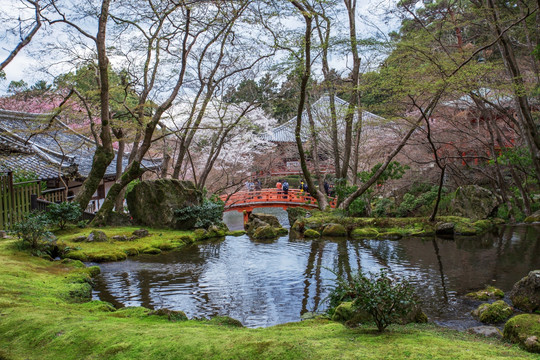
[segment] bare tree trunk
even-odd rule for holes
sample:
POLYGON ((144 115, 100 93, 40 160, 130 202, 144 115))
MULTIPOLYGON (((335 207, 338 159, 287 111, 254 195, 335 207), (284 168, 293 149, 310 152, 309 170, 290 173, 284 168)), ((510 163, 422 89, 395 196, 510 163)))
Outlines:
POLYGON ((100 136, 101 144, 96 144, 96 151, 93 158, 92 167, 88 176, 83 183, 81 188, 75 199, 82 209, 86 209, 93 195, 97 189, 109 165, 114 157, 114 151, 112 145, 110 122, 109 103, 109 86, 108 69, 109 63, 106 51, 106 32, 109 10, 110 0, 103 0, 99 19, 98 30, 96 41, 98 56, 99 78, 100 84, 101 129, 100 136))
POLYGON ((489 22, 494 32, 498 37, 498 43, 501 55, 512 82, 514 91, 514 96, 519 115, 520 122, 532 156, 537 178, 540 182, 540 134, 537 129, 537 126, 531 113, 528 97, 523 91, 526 87, 509 39, 505 32, 501 30, 498 9, 493 0, 486 0, 487 7, 491 10, 492 21, 489 22))
MULTIPOLYGON (((125 148, 125 141, 122 137, 121 139, 118 139, 117 161, 116 168, 116 179, 119 179, 121 177, 123 170, 123 160, 125 148)), ((115 205, 115 210, 118 212, 122 212, 124 207, 123 204, 124 199, 123 196, 119 196, 116 200, 115 205)))
POLYGON ((344 0, 347 11, 349 23, 349 34, 350 48, 353 59, 353 64, 350 75, 353 86, 345 119, 345 141, 342 166, 340 178, 347 180, 352 147, 352 137, 355 109, 360 106, 358 93, 359 79, 361 60, 358 53, 356 30, 356 0, 344 0))
POLYGON ((305 4, 305 7, 297 1, 293 0, 290 0, 293 5, 299 10, 303 17, 306 25, 304 37, 304 69, 300 89, 300 95, 297 113, 297 118, 295 130, 295 137, 297 148, 299 153, 300 163, 304 177, 308 186, 308 191, 316 197, 320 207, 323 202, 322 197, 327 196, 315 186, 312 177, 308 170, 301 137, 302 116, 307 94, 307 87, 311 72, 311 41, 312 23, 314 11, 309 5, 305 4))
MULTIPOLYGON (((312 147, 311 151, 313 155, 313 159, 318 185, 318 191, 325 193, 324 182, 321 172, 320 173, 319 156, 318 140, 315 127, 315 123, 313 117, 309 100, 308 99, 306 106, 308 117, 310 125, 310 130, 312 147)), ((322 209, 326 209, 329 205, 328 201, 325 195, 320 197, 321 198, 317 197, 319 202, 319 207, 322 209)))

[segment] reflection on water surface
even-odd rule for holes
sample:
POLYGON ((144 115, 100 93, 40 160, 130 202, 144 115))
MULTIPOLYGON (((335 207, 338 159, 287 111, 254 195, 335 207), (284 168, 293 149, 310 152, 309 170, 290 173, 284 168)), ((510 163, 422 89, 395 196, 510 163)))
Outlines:
POLYGON ((307 311, 323 311, 326 305, 324 301, 334 278, 333 271, 345 277, 358 269, 374 272, 383 267, 389 268, 390 272, 411 279, 424 303, 424 309, 430 320, 447 326, 462 328, 477 325, 468 312, 479 304, 463 298, 464 293, 492 284, 508 292, 514 283, 531 270, 540 268, 540 226, 502 227, 496 233, 477 238, 466 237, 453 240, 432 239, 372 240, 337 240, 327 239, 304 241, 282 237, 275 241, 255 242, 246 237, 228 237, 223 241, 208 241, 157 256, 144 255, 121 262, 101 264, 102 273, 96 280, 94 298, 112 302, 115 306, 144 306, 152 308, 167 308, 185 311, 188 317, 227 315, 240 320, 244 325, 252 327, 267 326, 300 320, 300 315, 307 311))

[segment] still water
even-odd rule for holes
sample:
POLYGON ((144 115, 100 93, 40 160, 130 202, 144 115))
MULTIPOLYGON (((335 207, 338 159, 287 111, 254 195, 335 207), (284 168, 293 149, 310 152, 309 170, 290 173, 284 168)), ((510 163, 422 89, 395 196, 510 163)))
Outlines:
MULTIPOLYGON (((469 312, 480 303, 465 298, 464 294, 491 284, 509 292, 512 285, 531 270, 540 269, 540 226, 503 227, 492 233, 479 237, 465 237, 448 240, 437 238, 405 238, 398 241, 384 240, 347 240, 325 239, 303 241, 284 236, 274 241, 252 241, 247 236, 228 237, 224 240, 202 242, 180 250, 157 255, 144 255, 120 262, 100 264, 102 272, 96 280, 94 298, 110 302, 116 306, 143 306, 151 308, 166 308, 183 311, 190 317, 208 317, 216 315, 227 315, 239 320, 247 327, 262 327, 299 320, 303 312, 323 312, 327 305, 325 300, 336 274, 345 277, 359 269, 364 272, 376 272, 383 267, 388 268, 390 273, 410 279, 423 302, 423 308, 430 320, 444 326, 460 329, 478 325, 469 312)), ((229 212, 225 219, 231 229, 241 227, 241 214, 229 212)), ((286 213, 280 210, 275 213, 283 224, 288 226, 286 213)))

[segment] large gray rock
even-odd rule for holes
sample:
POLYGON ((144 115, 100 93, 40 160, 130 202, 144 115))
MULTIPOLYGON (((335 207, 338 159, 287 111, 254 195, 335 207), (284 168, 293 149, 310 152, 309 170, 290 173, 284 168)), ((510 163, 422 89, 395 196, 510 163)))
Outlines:
POLYGON ((202 195, 200 191, 196 189, 192 182, 169 179, 158 179, 160 180, 143 181, 134 186, 132 190, 127 194, 126 199, 130 213, 135 223, 151 227, 161 227, 181 229, 190 229, 194 227, 194 219, 193 223, 176 221, 174 210, 190 206, 194 206, 202 204, 202 195))
POLYGON ((518 309, 532 313, 536 311, 540 311, 540 270, 534 270, 515 284, 510 294, 510 298, 514 306, 518 309))
POLYGON ((502 332, 496 327, 492 326, 476 326, 478 327, 474 327, 467 329, 467 332, 473 334, 480 335, 486 337, 502 338, 503 336, 502 332))
POLYGON ((450 215, 466 217, 475 220, 485 219, 494 215, 501 202, 500 198, 489 190, 476 185, 468 185, 457 188, 454 199, 451 202, 449 211, 450 215))

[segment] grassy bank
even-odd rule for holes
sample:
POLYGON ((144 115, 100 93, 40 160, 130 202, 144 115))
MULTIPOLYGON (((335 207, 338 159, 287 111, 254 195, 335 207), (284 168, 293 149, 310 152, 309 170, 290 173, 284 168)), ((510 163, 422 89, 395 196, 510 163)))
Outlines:
POLYGON ((261 329, 249 329, 219 324, 223 321, 170 321, 168 316, 149 315, 148 309, 138 308, 115 310, 103 302, 87 302, 91 272, 78 261, 51 262, 17 251, 12 240, 0 240, 0 355, 0 359, 248 359, 272 358, 279 359, 463 359, 536 359, 537 355, 527 353, 513 346, 427 325, 397 326, 382 334, 375 333, 373 327, 349 329, 340 324, 326 320, 313 320, 261 329))

